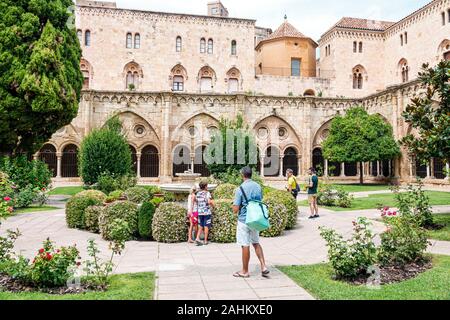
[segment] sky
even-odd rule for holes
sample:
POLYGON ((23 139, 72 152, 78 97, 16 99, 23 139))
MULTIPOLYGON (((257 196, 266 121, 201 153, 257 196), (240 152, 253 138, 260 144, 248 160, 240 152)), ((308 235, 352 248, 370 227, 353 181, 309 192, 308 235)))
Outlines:
MULTIPOLYGON (((283 21, 285 13, 288 17, 288 21, 304 34, 316 40, 339 20, 343 16, 390 21, 398 21, 431 1, 429 0, 221 0, 227 8, 231 17, 253 19, 257 20, 257 26, 272 28, 274 31, 283 21)), ((206 15, 208 0, 115 0, 119 8, 194 14, 206 15)))

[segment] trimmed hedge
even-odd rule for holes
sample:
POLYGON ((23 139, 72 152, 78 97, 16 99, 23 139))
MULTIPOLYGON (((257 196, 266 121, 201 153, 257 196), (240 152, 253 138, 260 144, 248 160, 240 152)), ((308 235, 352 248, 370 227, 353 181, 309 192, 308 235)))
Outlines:
POLYGON ((237 190, 238 186, 232 184, 226 183, 224 184, 220 184, 214 191, 214 198, 217 199, 234 199, 236 188, 237 190))
POLYGON ((66 221, 69 228, 75 228, 84 229, 86 228, 85 221, 85 209, 91 206, 95 206, 102 205, 106 199, 106 196, 103 192, 95 190, 89 190, 78 193, 74 196, 67 202, 66 209, 66 221))
POLYGON ((104 210, 104 206, 91 206, 85 209, 85 225, 87 230, 94 233, 99 233, 99 226, 98 222, 102 211, 104 210))
POLYGON ((215 200, 215 205, 213 213, 213 222, 211 230, 211 239, 216 242, 221 243, 231 243, 236 242, 237 216, 233 213, 232 206, 233 204, 231 200, 220 200, 215 200))
POLYGON ((137 204, 140 204, 144 202, 150 198, 150 196, 148 192, 145 188, 141 187, 134 187, 127 189, 124 193, 124 194, 128 200, 137 204))
POLYGON ((152 202, 148 202, 148 201, 143 203, 139 210, 138 217, 138 229, 140 237, 144 238, 145 239, 151 239, 152 237, 152 223, 156 208, 155 204, 152 202))
POLYGON ((152 229, 153 237, 156 241, 166 243, 186 242, 188 230, 186 210, 183 206, 175 203, 170 203, 166 202, 161 204, 156 211, 154 217, 153 216, 152 229))
POLYGON ((128 240, 132 240, 133 236, 138 235, 138 206, 134 203, 130 201, 122 201, 118 202, 115 202, 105 207, 102 211, 99 218, 99 226, 100 232, 104 240, 111 240, 111 232, 110 228, 113 221, 117 219, 121 219, 128 223, 130 229, 131 235, 128 240))
POLYGON ((266 197, 273 197, 277 198, 281 201, 285 208, 284 212, 287 216, 287 219, 286 230, 290 230, 294 228, 296 226, 298 217, 298 209, 297 202, 290 193, 286 192, 287 191, 276 190, 272 190, 266 194, 266 197))
POLYGON ((288 215, 286 207, 282 198, 281 200, 278 193, 269 193, 264 197, 263 202, 268 206, 269 212, 269 219, 271 227, 260 234, 264 237, 277 237, 281 235, 286 228, 288 220, 288 215))

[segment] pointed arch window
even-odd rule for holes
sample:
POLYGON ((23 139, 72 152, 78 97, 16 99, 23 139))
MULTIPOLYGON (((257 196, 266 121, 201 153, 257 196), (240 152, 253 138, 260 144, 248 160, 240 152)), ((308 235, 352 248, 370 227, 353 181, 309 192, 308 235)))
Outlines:
POLYGON ((236 56, 237 54, 237 44, 236 40, 233 40, 231 43, 231 55, 236 56))
POLYGON ((213 54, 214 43, 212 39, 209 39, 208 42, 208 54, 213 54))
POLYGON ((203 37, 200 41, 200 53, 205 53, 206 51, 206 41, 203 37))
POLYGON ((131 49, 132 47, 132 35, 131 33, 127 33, 126 38, 126 48, 131 49))
POLYGON ((363 69, 360 67, 355 67, 353 71, 353 89, 363 89, 363 69))
POLYGON ((90 46, 91 44, 91 32, 88 30, 86 30, 85 33, 85 46, 90 46))
POLYGON ((136 33, 134 37, 134 47, 135 49, 139 49, 141 45, 141 38, 139 33, 136 33))
POLYGON ((176 52, 181 52, 182 50, 182 39, 179 35, 176 39, 176 52))

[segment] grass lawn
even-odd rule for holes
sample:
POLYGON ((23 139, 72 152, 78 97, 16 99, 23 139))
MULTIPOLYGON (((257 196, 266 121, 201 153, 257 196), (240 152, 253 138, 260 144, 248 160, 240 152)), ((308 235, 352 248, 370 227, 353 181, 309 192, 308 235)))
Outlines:
POLYGON ((49 211, 61 209, 56 207, 50 206, 40 206, 42 207, 34 206, 30 206, 32 207, 18 209, 14 211, 14 214, 19 214, 35 212, 49 211))
POLYGON ((152 300, 154 291, 155 277, 154 273, 137 273, 135 274, 131 274, 115 275, 111 276, 111 284, 109 290, 105 292, 92 292, 80 294, 58 295, 53 295, 42 293, 30 293, 26 292, 16 293, 0 292, 0 300, 152 300))
POLYGON ((450 212, 449 214, 435 215, 433 217, 434 221, 436 224, 440 224, 446 226, 442 229, 433 231, 428 231, 428 235, 430 239, 440 240, 445 241, 450 241, 450 212))
MULTIPOLYGON (((379 205, 392 207, 396 206, 395 198, 393 192, 388 194, 375 194, 365 198, 354 198, 351 208, 323 207, 333 211, 351 211, 355 210, 376 209, 379 205)), ((426 195, 430 198, 430 205, 450 205, 450 192, 426 191, 426 195)), ((308 206, 308 201, 301 201, 298 205, 304 206, 308 206)))
POLYGON ((333 184, 340 187, 344 190, 351 193, 356 192, 362 192, 377 191, 390 190, 391 186, 387 185, 369 184, 365 185, 353 184, 333 184))
POLYGON ((84 191, 83 187, 81 186, 73 186, 69 187, 58 187, 50 191, 49 195, 63 195, 72 196, 80 192, 84 191))
POLYGON ((417 277, 403 282, 387 285, 383 285, 380 290, 370 289, 365 286, 357 286, 338 281, 332 280, 332 267, 328 264, 323 264, 304 266, 280 267, 279 269, 287 275, 316 298, 323 300, 446 300, 450 299, 450 256, 433 256, 434 268, 421 274, 417 277))

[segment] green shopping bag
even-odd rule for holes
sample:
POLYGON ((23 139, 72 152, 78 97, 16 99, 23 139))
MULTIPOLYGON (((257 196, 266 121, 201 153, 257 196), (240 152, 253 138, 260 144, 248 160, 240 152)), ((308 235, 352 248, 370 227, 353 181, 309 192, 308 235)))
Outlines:
POLYGON ((249 201, 242 187, 239 187, 244 197, 247 204, 246 205, 247 212, 246 219, 246 225, 251 229, 258 231, 263 231, 270 228, 269 215, 268 207, 262 202, 253 200, 249 201))

